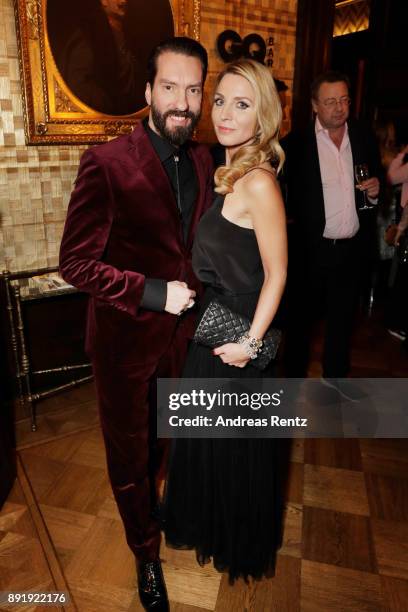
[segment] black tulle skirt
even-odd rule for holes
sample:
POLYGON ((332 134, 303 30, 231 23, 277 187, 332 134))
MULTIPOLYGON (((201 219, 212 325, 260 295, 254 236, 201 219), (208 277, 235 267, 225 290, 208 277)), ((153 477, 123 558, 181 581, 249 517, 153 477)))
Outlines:
MULTIPOLYGON (((163 506, 164 529, 167 545, 175 548, 196 549, 198 563, 203 564, 212 560, 215 568, 220 571, 227 571, 231 581, 239 577, 246 579, 273 575, 276 553, 281 543, 283 467, 280 449, 282 442, 272 439, 242 439, 173 439, 163 506)), ((242 369, 226 365, 207 348, 192 342, 182 376, 190 378, 255 378, 272 375, 272 366, 262 372, 249 365, 242 369)), ((236 311, 252 317, 258 297, 258 293, 249 295, 216 297, 236 311)), ((202 311, 215 294, 209 288, 204 295, 202 311)))

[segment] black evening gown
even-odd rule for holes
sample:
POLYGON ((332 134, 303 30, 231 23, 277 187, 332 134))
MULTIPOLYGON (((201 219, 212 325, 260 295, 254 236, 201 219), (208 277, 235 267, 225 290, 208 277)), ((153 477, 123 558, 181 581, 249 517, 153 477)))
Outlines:
MULTIPOLYGON (((217 570, 228 571, 230 582, 239 577, 247 578, 273 575, 276 552, 281 542, 282 503, 280 471, 278 467, 279 443, 273 439, 183 439, 173 440, 163 506, 164 528, 167 546, 196 550, 198 563, 203 564, 211 560, 217 570)), ((222 214, 224 197, 219 195, 199 223, 193 250, 193 266, 196 274, 206 287, 201 306, 201 313, 214 296, 235 311, 252 318, 263 281, 263 269, 254 231, 239 226, 227 220, 222 214)), ((272 375, 272 366, 261 372, 249 364, 244 368, 236 368, 224 364, 219 357, 213 355, 211 349, 192 342, 182 376, 190 378, 255 378, 272 375)))

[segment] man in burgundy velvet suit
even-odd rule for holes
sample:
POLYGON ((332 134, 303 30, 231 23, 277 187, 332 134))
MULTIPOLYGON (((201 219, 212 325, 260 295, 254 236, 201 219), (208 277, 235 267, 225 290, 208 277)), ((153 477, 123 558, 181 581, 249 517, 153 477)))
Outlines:
POLYGON ((213 177, 211 157, 206 147, 188 140, 200 116, 202 93, 207 67, 207 53, 199 43, 180 36, 163 43, 154 50, 149 62, 146 100, 150 107, 149 118, 136 127, 132 133, 86 151, 83 156, 69 206, 60 254, 60 273, 69 283, 90 294, 86 344, 93 363, 110 479, 117 504, 125 527, 127 541, 137 560, 139 594, 145 609, 168 610, 168 602, 159 560, 160 528, 155 512, 157 504, 157 478, 163 463, 164 448, 156 438, 155 421, 155 390, 157 377, 179 376, 184 359, 188 340, 193 335, 195 318, 192 308, 199 285, 193 274, 191 264, 191 247, 198 220, 211 202, 213 177))

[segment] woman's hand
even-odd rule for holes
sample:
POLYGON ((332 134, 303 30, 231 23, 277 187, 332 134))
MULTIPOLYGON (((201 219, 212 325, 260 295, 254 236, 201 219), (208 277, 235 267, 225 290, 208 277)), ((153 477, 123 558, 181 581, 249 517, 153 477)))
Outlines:
POLYGON ((241 368, 245 367, 250 360, 250 358, 247 353, 245 349, 241 344, 233 343, 228 343, 214 349, 213 354, 220 357, 225 364, 241 368))

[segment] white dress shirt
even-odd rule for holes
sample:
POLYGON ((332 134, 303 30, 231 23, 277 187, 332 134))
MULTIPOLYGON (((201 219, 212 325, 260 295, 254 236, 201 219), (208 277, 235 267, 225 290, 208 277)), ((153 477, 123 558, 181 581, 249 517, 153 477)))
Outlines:
POLYGON ((321 177, 322 181, 326 223, 323 236, 332 239, 352 238, 359 229, 359 222, 355 202, 355 184, 353 160, 347 125, 346 125, 340 148, 338 148, 330 138, 328 130, 324 128, 316 116, 315 128, 321 177))

